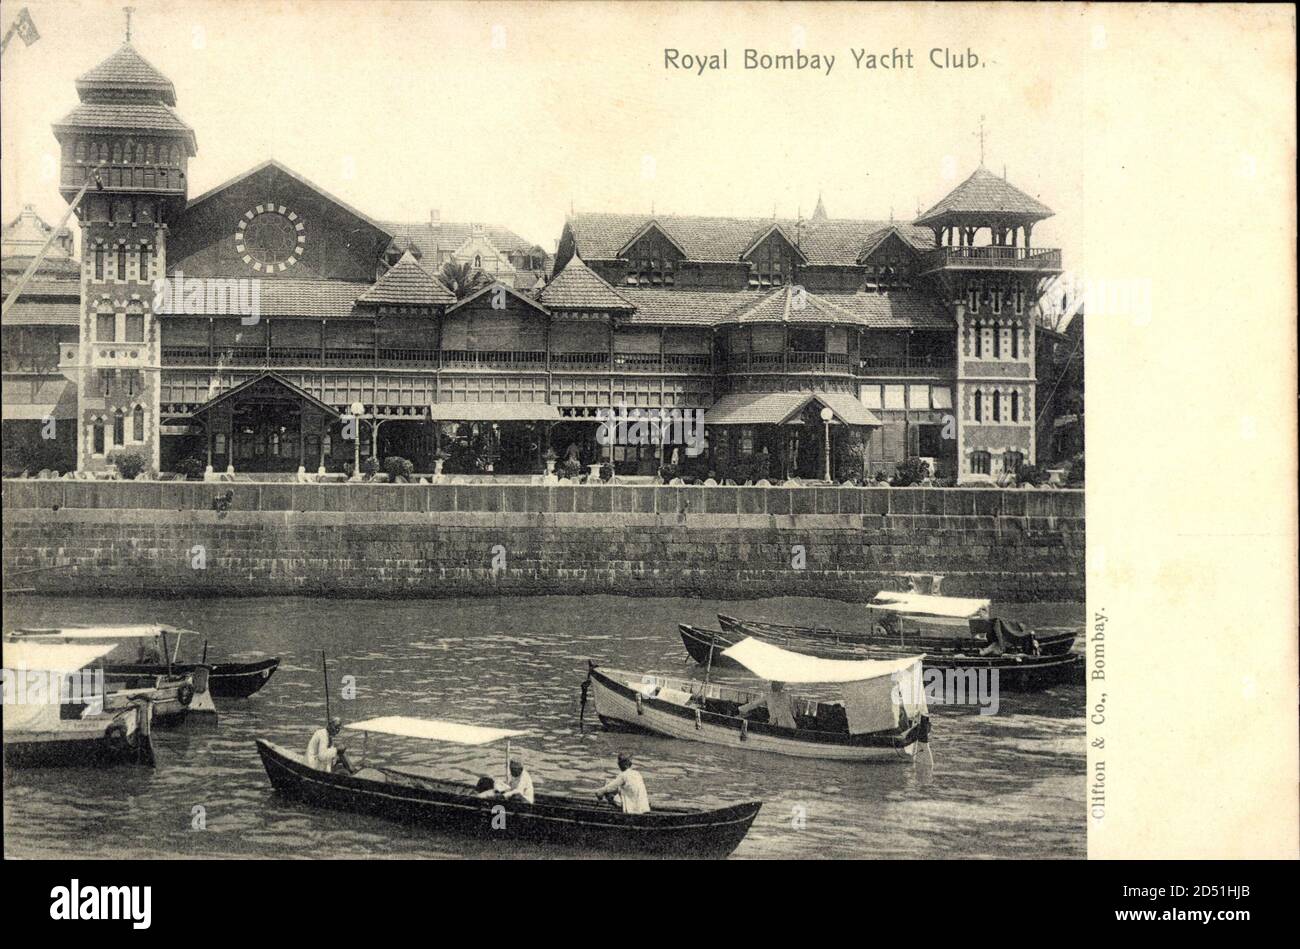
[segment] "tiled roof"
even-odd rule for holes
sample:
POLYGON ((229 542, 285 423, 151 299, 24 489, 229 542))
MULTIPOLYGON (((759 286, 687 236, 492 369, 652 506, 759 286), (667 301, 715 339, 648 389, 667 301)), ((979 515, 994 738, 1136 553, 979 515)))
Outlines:
POLYGON ((428 306, 456 303, 456 296, 420 265, 410 253, 406 252, 396 264, 380 277, 377 282, 358 297, 358 303, 410 306, 428 306))
MULTIPOLYGON (((566 223, 574 237, 577 252, 586 259, 617 259, 619 252, 631 238, 653 221, 684 250, 690 260, 721 262, 738 261, 755 240, 775 224, 779 224, 785 234, 793 236, 810 265, 855 265, 868 236, 890 226, 888 222, 833 219, 818 222, 757 218, 739 218, 591 213, 572 215, 566 223)), ((898 228, 904 239, 919 249, 933 247, 933 232, 901 223, 898 228)))
POLYGON ((917 223, 936 221, 948 214, 990 212, 1024 215, 1040 219, 1051 216, 1054 212, 1043 204, 1011 185, 1007 181, 984 168, 980 167, 967 179, 955 188, 937 204, 917 219, 917 223))
POLYGON ((455 303, 447 312, 450 313, 460 308, 468 305, 482 296, 499 288, 520 301, 525 305, 549 316, 547 309, 534 297, 530 293, 516 289, 512 286, 501 281, 493 281, 455 303))
POLYGON ((628 310, 634 308, 632 304, 589 268, 575 254, 564 268, 539 294, 539 300, 552 309, 567 309, 628 310))
POLYGON ((784 286, 765 294, 751 304, 731 313, 724 321, 740 323, 789 322, 805 322, 823 324, 856 324, 861 321, 854 313, 842 309, 818 295, 789 286, 784 286))
POLYGON ((733 393, 724 395, 706 411, 705 425, 739 425, 780 424, 799 412, 809 402, 815 399, 831 409, 840 420, 851 425, 880 426, 879 419, 852 396, 844 393, 804 392, 733 393))
MULTIPOLYGON (((80 298, 80 287, 79 270, 74 269, 71 273, 47 270, 48 260, 41 266, 23 290, 22 298, 37 297, 63 297, 80 298)), ((12 270, 7 266, 11 260, 5 260, 6 265, 0 284, 0 291, 7 295, 21 277, 30 258, 21 261, 25 266, 12 270)))
POLYGON ((104 103, 86 102, 79 105, 53 126, 57 129, 88 128, 96 129, 107 128, 135 129, 176 133, 183 136, 189 144, 191 155, 196 151, 194 132, 170 107, 160 104, 136 103, 104 103))
POLYGON ((938 300, 929 294, 914 290, 894 290, 881 293, 870 291, 842 292, 824 292, 817 294, 822 300, 854 315, 858 323, 864 327, 878 329, 916 329, 955 330, 956 324, 938 300))
MULTIPOLYGON (((420 259, 430 257, 430 265, 437 263, 439 251, 446 252, 455 251, 474 235, 474 225, 468 223, 442 222, 435 224, 427 222, 404 223, 400 222, 382 222, 382 227, 393 235, 395 244, 403 251, 414 250, 420 259)), ((540 256, 545 253, 540 247, 506 228, 489 225, 483 225, 481 234, 503 254, 533 250, 540 256)))
POLYGON ((35 301, 23 296, 3 315, 3 326, 30 325, 60 325, 79 326, 80 305, 78 301, 63 302, 55 301, 35 301))
POLYGON ((721 291, 678 289, 629 289, 624 290, 621 296, 638 308, 624 321, 633 324, 710 326, 720 322, 737 309, 754 301, 757 296, 751 291, 721 291))
MULTIPOLYGON (((357 299, 373 285, 362 283, 323 279, 290 279, 276 278, 261 280, 259 292, 259 309, 262 316, 295 316, 314 317, 320 319, 353 316, 357 299)), ((373 314, 363 314, 367 319, 373 314)))
POLYGON ((79 93, 101 89, 137 89, 159 92, 163 101, 170 105, 175 105, 175 91, 172 82, 144 58, 130 43, 126 42, 100 64, 77 78, 76 85, 79 93))

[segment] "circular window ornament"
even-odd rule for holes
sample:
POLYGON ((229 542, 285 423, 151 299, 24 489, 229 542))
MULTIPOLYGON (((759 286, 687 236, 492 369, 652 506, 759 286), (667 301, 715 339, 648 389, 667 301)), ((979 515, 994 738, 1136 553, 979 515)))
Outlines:
POLYGON ((302 259, 306 241, 304 224, 299 216, 282 205, 262 204, 246 212, 238 223, 235 238, 235 246, 244 263, 259 272, 272 273, 283 272, 302 259))

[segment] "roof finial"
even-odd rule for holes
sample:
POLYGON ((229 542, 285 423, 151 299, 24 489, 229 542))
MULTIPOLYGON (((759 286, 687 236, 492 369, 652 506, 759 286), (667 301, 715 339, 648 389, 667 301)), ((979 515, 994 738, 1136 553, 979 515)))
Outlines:
POLYGON ((131 39, 131 21, 135 8, 127 5, 123 10, 125 14, 125 40, 129 43, 131 39))
POLYGON ((984 121, 985 117, 981 114, 978 134, 980 146, 980 167, 983 167, 985 162, 985 138, 984 121))

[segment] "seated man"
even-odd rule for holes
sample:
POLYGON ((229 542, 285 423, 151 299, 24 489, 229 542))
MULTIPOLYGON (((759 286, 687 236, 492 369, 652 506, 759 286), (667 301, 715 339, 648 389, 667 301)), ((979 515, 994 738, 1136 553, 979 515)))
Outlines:
POLYGON ((333 741, 342 729, 342 719, 336 716, 331 718, 326 727, 318 729, 310 738, 306 754, 306 761, 309 767, 320 771, 331 772, 337 769, 345 773, 352 773, 352 769, 342 748, 334 746, 333 741))
POLYGON ((596 792, 596 799, 621 808, 624 814, 648 813, 651 809, 648 799, 648 794, 643 777, 632 766, 632 758, 628 753, 620 752, 617 759, 620 773, 596 792))
POLYGON ((769 724, 793 730, 797 727, 795 719, 790 695, 784 691, 784 683, 774 680, 769 683, 769 694, 739 707, 737 715, 744 717, 759 707, 767 706, 769 724))
POLYGON ((534 791, 532 779, 519 760, 512 758, 509 767, 511 777, 508 786, 502 793, 503 799, 520 799, 529 804, 534 804, 534 791))
POLYGON ((489 776, 484 775, 479 778, 475 788, 475 793, 478 798, 493 798, 500 794, 497 781, 489 776))

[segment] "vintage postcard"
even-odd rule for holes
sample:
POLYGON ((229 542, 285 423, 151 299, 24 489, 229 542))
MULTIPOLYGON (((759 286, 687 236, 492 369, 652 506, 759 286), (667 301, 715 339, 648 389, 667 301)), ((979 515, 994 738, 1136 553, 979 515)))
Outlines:
MULTIPOLYGON (((1261 5, 275 2, 34 0, 3 5, 4 858, 59 858, 85 870, 50 894, 51 919, 145 918, 136 900, 109 908, 102 869, 129 858, 373 860, 377 858, 1202 859, 1297 856, 1295 8, 1261 5)), ((1249 911, 1248 885, 1219 873, 1246 894, 1178 892, 1181 881, 1131 876, 1133 888, 1185 898, 1177 912, 1249 911)))

